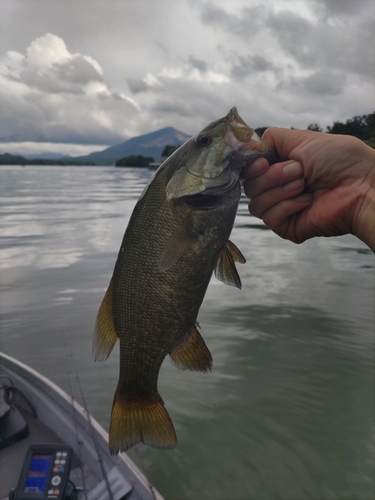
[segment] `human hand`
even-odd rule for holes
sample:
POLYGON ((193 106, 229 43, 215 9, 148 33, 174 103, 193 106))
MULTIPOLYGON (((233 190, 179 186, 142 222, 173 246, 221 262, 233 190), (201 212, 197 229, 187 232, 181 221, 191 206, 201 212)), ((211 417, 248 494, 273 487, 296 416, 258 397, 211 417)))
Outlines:
POLYGON ((334 236, 350 233, 354 234, 366 243, 375 251, 375 151, 355 137, 344 135, 334 135, 304 130, 292 130, 272 127, 266 130, 263 139, 266 143, 277 150, 282 161, 269 166, 267 160, 260 159, 244 168, 242 174, 245 192, 250 199, 249 210, 252 215, 262 219, 276 234, 299 244, 315 236, 334 236))

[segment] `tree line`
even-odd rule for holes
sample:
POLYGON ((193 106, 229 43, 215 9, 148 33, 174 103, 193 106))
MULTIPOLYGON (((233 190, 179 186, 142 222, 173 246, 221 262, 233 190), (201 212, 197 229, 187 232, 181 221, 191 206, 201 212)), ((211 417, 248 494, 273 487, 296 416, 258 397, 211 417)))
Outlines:
POLYGON ((68 158, 60 160, 54 159, 29 159, 24 157, 20 155, 14 155, 7 153, 3 153, 5 154, 0 154, 0 165, 41 165, 64 166, 92 166, 97 165, 93 162, 87 161, 78 161, 73 158, 68 158))
MULTIPOLYGON (((115 166, 124 166, 141 167, 145 167, 149 166, 149 164, 154 162, 154 157, 145 157, 141 155, 131 155, 120 159, 116 161, 115 166)), ((166 145, 161 153, 161 157, 168 157, 176 150, 181 146, 178 145, 166 145)))
MULTIPOLYGON (((334 122, 332 126, 327 126, 325 133, 334 134, 352 135, 360 139, 373 148, 375 148, 375 112, 372 113, 365 115, 358 115, 349 119, 344 123, 338 121, 334 122)), ((324 131, 317 123, 308 124, 307 130, 322 132, 324 131)), ((257 132, 261 136, 268 127, 261 127, 254 130, 257 132)))

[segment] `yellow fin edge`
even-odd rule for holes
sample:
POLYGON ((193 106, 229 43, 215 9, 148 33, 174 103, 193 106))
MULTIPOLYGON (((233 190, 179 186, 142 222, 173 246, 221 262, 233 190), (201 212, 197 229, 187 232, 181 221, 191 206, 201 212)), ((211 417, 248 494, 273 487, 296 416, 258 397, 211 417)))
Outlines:
POLYGON ((122 394, 116 391, 113 404, 111 418, 109 433, 109 447, 112 454, 116 454, 120 451, 125 451, 140 442, 157 448, 166 449, 171 449, 175 447, 177 443, 177 439, 173 424, 168 413, 164 407, 162 400, 158 394, 149 400, 145 401, 130 401, 122 394))
POLYGON ((188 369, 194 371, 199 371, 206 372, 211 370, 212 366, 212 357, 210 352, 202 337, 197 330, 198 322, 191 329, 183 343, 170 353, 171 360, 175 366, 183 370, 188 369))
POLYGON ((115 328, 113 319, 112 300, 112 290, 113 286, 111 280, 100 307, 96 320, 93 341, 93 354, 96 361, 102 361, 107 359, 113 348, 118 338, 115 328))

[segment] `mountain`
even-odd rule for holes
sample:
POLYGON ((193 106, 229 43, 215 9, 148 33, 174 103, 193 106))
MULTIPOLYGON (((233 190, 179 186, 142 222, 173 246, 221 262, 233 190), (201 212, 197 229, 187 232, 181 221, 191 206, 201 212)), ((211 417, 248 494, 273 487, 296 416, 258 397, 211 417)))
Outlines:
POLYGON ((86 156, 74 157, 74 160, 94 162, 103 165, 109 165, 113 164, 118 160, 126 156, 135 155, 149 156, 154 157, 155 161, 159 160, 162 151, 167 144, 174 145, 180 145, 190 138, 190 136, 172 127, 167 127, 144 135, 132 138, 118 145, 112 146, 102 151, 92 153, 86 156))

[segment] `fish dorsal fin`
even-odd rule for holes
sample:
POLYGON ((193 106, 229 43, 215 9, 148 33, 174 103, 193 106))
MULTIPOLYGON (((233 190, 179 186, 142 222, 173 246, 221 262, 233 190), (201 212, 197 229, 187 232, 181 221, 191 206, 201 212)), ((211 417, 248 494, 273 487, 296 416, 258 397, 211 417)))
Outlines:
POLYGON ((93 342, 93 353, 96 361, 102 361, 107 359, 113 348, 118 338, 113 320, 112 299, 112 293, 113 285, 111 280, 100 307, 96 320, 93 342))
POLYGON ((188 235, 184 226, 181 226, 176 230, 166 244, 164 248, 160 259, 159 266, 159 271, 166 271, 172 267, 175 262, 188 250, 195 240, 196 238, 188 235))
POLYGON ((203 339, 197 330, 198 322, 191 329, 187 337, 180 346, 170 353, 170 357, 174 365, 179 368, 184 370, 187 369, 194 371, 199 371, 206 372, 211 370, 212 364, 212 356, 203 339))
POLYGON ((228 240, 224 245, 219 255, 216 265, 215 270, 215 274, 216 278, 228 285, 236 287, 241 289, 241 281, 235 265, 235 262, 243 263, 246 262, 245 258, 237 247, 232 242, 228 240))

